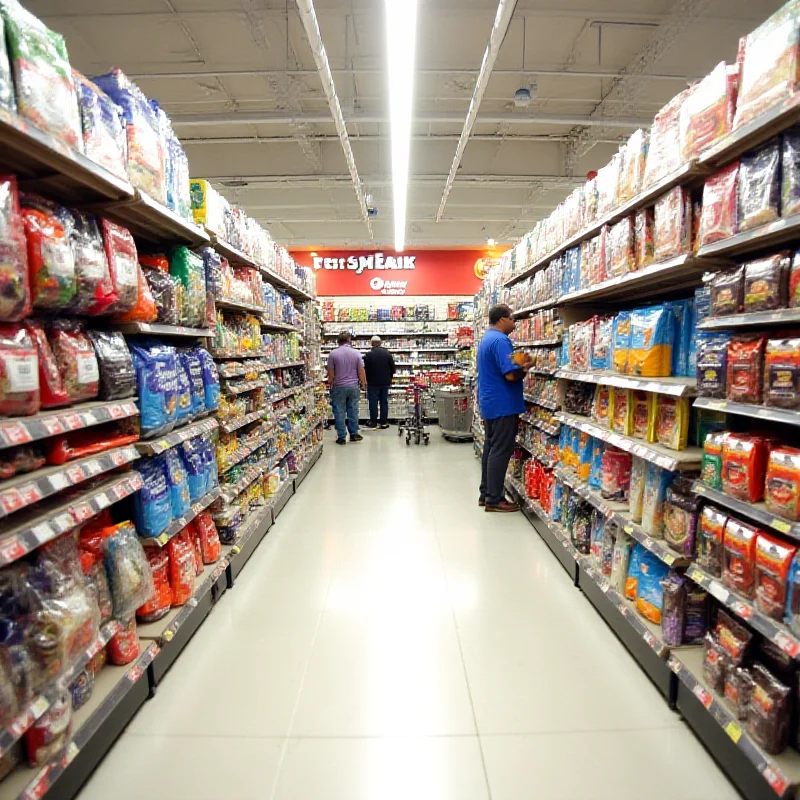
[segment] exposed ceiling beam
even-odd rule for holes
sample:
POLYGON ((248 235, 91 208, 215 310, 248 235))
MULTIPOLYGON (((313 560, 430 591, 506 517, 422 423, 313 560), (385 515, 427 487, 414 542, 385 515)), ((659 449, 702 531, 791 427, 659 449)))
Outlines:
POLYGON ((517 4, 517 0, 499 0, 496 14, 468 110, 462 131, 445 185, 439 210, 437 214, 437 222, 443 215, 446 204, 478 114, 479 109, 498 55, 508 30, 517 4))
POLYGON ((318 70, 319 75, 341 143, 363 220, 372 239, 373 232, 366 201, 366 196, 359 176, 346 125, 337 93, 312 0, 296 0, 298 9, 318 70))
MULTIPOLYGON (((266 145, 276 143, 293 143, 297 140, 292 136, 245 137, 207 137, 194 139, 182 137, 180 142, 184 147, 191 146, 202 146, 236 144, 255 144, 266 145)), ((568 135, 552 135, 472 134, 471 141, 485 141, 524 142, 557 143, 571 140, 568 135)), ((460 138, 459 134, 441 134, 423 135, 419 134, 412 137, 414 141, 435 142, 456 141, 460 138)), ((390 137, 386 135, 351 135, 351 141, 360 142, 379 142, 388 141, 390 137)), ((334 135, 316 134, 310 134, 305 137, 310 141, 327 142, 339 142, 339 137, 334 135)), ((622 140, 618 138, 609 138, 601 141, 605 143, 618 145, 622 140)))
MULTIPOLYGON (((199 79, 239 77, 311 77, 317 75, 317 71, 305 69, 287 70, 267 70, 252 69, 248 70, 228 70, 165 72, 130 74, 132 80, 199 79)), ((523 69, 495 69, 492 74, 517 76, 521 74, 562 78, 590 78, 611 79, 620 77, 621 73, 617 71, 585 70, 561 70, 549 68, 531 68, 527 66, 523 69)), ((428 77, 444 76, 477 76, 480 71, 470 68, 441 68, 429 69, 421 68, 416 70, 415 74, 428 77)), ((694 80, 692 76, 668 74, 641 74, 632 77, 642 80, 649 80, 683 82, 694 80)), ((332 74, 349 76, 358 75, 383 75, 386 70, 378 68, 359 68, 337 69, 332 68, 332 74)))
MULTIPOLYGON (((310 123, 320 123, 331 122, 330 115, 314 112, 291 114, 284 112, 224 112, 212 114, 176 115, 171 117, 173 127, 183 127, 215 125, 286 124, 301 122, 310 123)), ((634 129, 640 127, 649 127, 652 121, 633 118, 597 118, 575 115, 551 115, 511 112, 513 113, 486 113, 475 118, 472 122, 489 123, 534 124, 538 125, 601 126, 634 129)), ((459 113, 438 112, 417 114, 414 119, 415 123, 460 123, 464 117, 459 113)), ((387 121, 385 114, 367 113, 355 113, 347 119, 346 124, 382 123, 387 121)))
MULTIPOLYGON (((243 175, 205 175, 207 179, 215 183, 238 188, 262 185, 293 185, 298 188, 317 188, 324 183, 341 183, 346 184, 350 182, 350 174, 264 175, 243 175)), ((534 182, 550 183, 554 186, 575 186, 584 184, 585 178, 560 175, 459 175, 456 182, 460 184, 491 185, 529 187, 534 182)), ((383 175, 365 176, 364 182, 372 188, 385 188, 392 186, 390 177, 383 175)), ((410 176, 410 183, 419 185, 434 184, 443 180, 445 175, 430 174, 424 175, 410 176)))

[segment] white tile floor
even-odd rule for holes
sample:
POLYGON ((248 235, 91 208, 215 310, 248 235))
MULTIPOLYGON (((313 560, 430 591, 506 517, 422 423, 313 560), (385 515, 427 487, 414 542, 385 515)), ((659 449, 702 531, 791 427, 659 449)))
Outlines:
POLYGON ((142 709, 82 793, 79 800, 219 800, 507 800, 573 798, 733 800, 739 797, 687 728, 672 712, 586 599, 572 585, 551 553, 522 515, 488 515, 477 508, 478 463, 469 444, 448 444, 434 432, 430 448, 404 446, 393 431, 366 433, 364 443, 337 448, 329 439, 323 456, 229 592, 184 651, 151 702, 142 709))

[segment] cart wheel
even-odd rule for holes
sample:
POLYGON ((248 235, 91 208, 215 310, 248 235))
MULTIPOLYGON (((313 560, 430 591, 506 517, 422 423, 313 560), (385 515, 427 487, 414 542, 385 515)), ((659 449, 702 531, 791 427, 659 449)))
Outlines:
POLYGON ((429 436, 425 436, 424 442, 425 446, 428 446, 430 442, 430 440, 429 436))
POLYGON ((411 442, 411 439, 410 434, 406 436, 406 445, 409 446, 410 446, 411 442))
POLYGON ((421 435, 418 431, 415 435, 415 444, 418 446, 420 444, 421 440, 421 435))
POLYGON ((397 433, 399 437, 400 436, 402 435, 402 426, 400 425, 398 425, 398 429, 397 433))

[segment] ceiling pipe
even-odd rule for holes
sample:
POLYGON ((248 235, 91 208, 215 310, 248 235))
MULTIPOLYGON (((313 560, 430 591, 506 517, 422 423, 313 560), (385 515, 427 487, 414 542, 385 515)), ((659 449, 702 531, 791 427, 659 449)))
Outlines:
MULTIPOLYGON (((206 175, 207 179, 213 182, 245 189, 249 187, 294 184, 298 187, 314 189, 326 184, 347 183, 351 180, 348 174, 310 174, 295 175, 206 175)), ((585 177, 561 175, 467 175, 459 174, 456 181, 460 185, 496 185, 529 188, 532 183, 543 183, 555 186, 576 186, 585 184, 585 177)), ((419 185, 440 183, 446 176, 438 174, 410 176, 410 183, 419 185)), ((387 188, 392 186, 390 177, 378 174, 368 176, 368 182, 371 188, 387 188)))
MULTIPOLYGON (((181 138, 181 146, 201 146, 235 144, 253 144, 296 143, 296 138, 291 136, 257 137, 248 137, 213 137, 192 139, 188 138, 181 138)), ((471 141, 514 142, 525 142, 558 143, 571 140, 568 135, 512 135, 511 134, 472 134, 471 141)), ((457 134, 424 135, 420 134, 412 136, 413 141, 435 142, 457 141, 461 136, 457 134)), ((351 141, 369 143, 387 141, 391 138, 387 135, 359 135, 351 137, 351 141)), ((305 136, 309 141, 324 142, 339 142, 339 137, 335 135, 313 134, 305 136)), ((610 139, 598 140, 604 143, 619 145, 623 139, 610 139)))
POLYGON ((366 196, 357 168, 341 106, 338 98, 314 7, 313 0, 297 0, 297 6, 318 70, 319 77, 323 86, 346 160, 363 219, 372 239, 373 231, 367 207, 366 196))
MULTIPOLYGON (((501 123, 572 126, 597 126, 633 129, 640 127, 649 128, 653 120, 629 118, 599 118, 576 115, 551 115, 507 112, 483 114, 477 117, 471 114, 474 100, 470 103, 469 131, 475 123, 501 123)), ((329 114, 299 112, 294 114, 279 110, 279 112, 228 112, 212 114, 178 115, 171 117, 173 127, 188 127, 205 125, 319 123, 331 122, 329 114)), ((414 122, 423 124, 434 123, 462 123, 463 116, 456 113, 438 112, 415 115, 414 122)), ((370 113, 352 114, 347 120, 348 124, 383 123, 388 121, 384 114, 370 113)), ((341 124, 347 136, 343 118, 341 124)))
POLYGON ((489 81, 496 59, 506 35, 518 0, 500 0, 497 9, 495 18, 476 83, 462 132, 445 186, 440 206, 436 218, 437 223, 442 219, 445 207, 474 125, 476 121, 481 102, 489 81))
MULTIPOLYGON (((285 76, 296 77, 315 76, 319 73, 315 70, 302 69, 290 70, 256 70, 228 70, 181 72, 166 72, 133 74, 129 76, 132 80, 152 80, 175 79, 243 77, 280 77, 285 76)), ((537 76, 611 79, 623 77, 619 71, 535 69, 526 67, 523 73, 537 76)), ((479 71, 474 69, 443 68, 421 69, 416 70, 416 75, 433 77, 441 76, 477 75, 479 71)), ((659 74, 640 74, 625 77, 649 80, 681 82, 693 81, 697 77, 681 75, 659 74)), ((332 74, 352 75, 365 74, 383 74, 383 70, 377 68, 331 69, 332 74)), ((495 69, 492 74, 518 76, 522 70, 502 69, 495 69)))

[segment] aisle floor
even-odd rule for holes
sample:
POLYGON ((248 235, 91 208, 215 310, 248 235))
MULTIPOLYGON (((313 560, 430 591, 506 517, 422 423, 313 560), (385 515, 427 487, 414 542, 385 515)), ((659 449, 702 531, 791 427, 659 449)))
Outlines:
POLYGON ((478 464, 470 444, 449 444, 434 433, 430 448, 404 446, 393 431, 365 433, 365 442, 337 448, 328 437, 325 452, 229 592, 196 634, 152 699, 139 713, 80 795, 80 800, 219 800, 505 800, 567 798, 734 800, 738 795, 680 718, 674 714, 521 514, 487 515, 477 505, 478 464))

